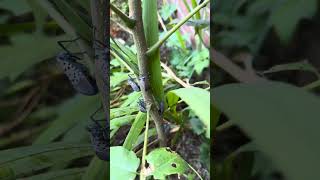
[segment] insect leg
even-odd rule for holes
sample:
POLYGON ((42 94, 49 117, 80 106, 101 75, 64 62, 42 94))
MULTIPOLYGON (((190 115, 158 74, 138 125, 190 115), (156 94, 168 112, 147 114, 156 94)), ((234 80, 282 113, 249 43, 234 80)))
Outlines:
POLYGON ((57 42, 60 47, 67 52, 71 54, 71 53, 66 47, 64 44, 65 43, 69 43, 74 42, 80 39, 80 37, 77 37, 77 38, 70 40, 65 40, 59 41, 57 42))

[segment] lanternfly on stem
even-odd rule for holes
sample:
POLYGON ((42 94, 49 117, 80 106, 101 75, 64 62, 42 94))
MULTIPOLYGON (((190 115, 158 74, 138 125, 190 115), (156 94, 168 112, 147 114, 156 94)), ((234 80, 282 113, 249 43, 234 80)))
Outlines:
POLYGON ((134 91, 139 92, 140 91, 140 87, 139 87, 138 83, 136 83, 132 77, 128 74, 129 80, 128 78, 128 83, 134 91))
POLYGON ((93 124, 89 125, 87 128, 87 129, 90 133, 91 138, 91 142, 96 155, 97 155, 98 158, 104 161, 109 161, 110 157, 109 156, 109 135, 108 137, 109 131, 109 123, 107 119, 106 120, 106 127, 101 126, 98 122, 98 120, 96 120, 95 121, 94 116, 101 108, 99 108, 96 112, 91 115, 90 118, 92 120, 93 124))
POLYGON ((147 112, 146 105, 146 104, 143 99, 139 99, 137 103, 140 111, 146 113, 147 112))
POLYGON ((58 44, 63 48, 65 52, 62 52, 57 55, 56 59, 59 65, 63 70, 69 80, 76 91, 82 94, 87 95, 95 95, 98 93, 98 89, 95 80, 91 77, 86 68, 83 64, 82 64, 76 61, 80 60, 80 58, 66 49, 66 48, 62 43, 75 41, 79 38, 73 40, 67 41, 59 41, 58 44))

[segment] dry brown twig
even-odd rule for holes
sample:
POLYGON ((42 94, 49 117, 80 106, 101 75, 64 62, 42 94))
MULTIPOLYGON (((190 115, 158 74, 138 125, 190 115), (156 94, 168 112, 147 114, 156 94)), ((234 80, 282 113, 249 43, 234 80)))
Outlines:
POLYGON ((181 85, 186 88, 189 87, 190 87, 192 86, 186 83, 175 75, 175 74, 165 63, 161 62, 161 64, 162 68, 166 71, 169 76, 170 76, 177 82, 181 85))
POLYGON ((215 48, 211 48, 211 61, 222 69, 224 70, 237 80, 241 82, 249 83, 251 82, 264 81, 266 80, 257 75, 249 71, 246 71, 235 64, 232 61, 222 54, 214 49, 215 48))
POLYGON ((2 125, 0 128, 0 136, 4 135, 5 134, 21 123, 23 122, 23 121, 32 111, 38 104, 41 96, 41 92, 40 88, 34 88, 36 89, 32 89, 26 96, 25 95, 24 102, 17 111, 14 116, 13 120, 7 123, 2 125))

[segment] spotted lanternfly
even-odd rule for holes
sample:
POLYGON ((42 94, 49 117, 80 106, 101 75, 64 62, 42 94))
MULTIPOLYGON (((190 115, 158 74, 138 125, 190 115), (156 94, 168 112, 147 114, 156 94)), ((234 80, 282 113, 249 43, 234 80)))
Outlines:
POLYGON ((129 74, 128 73, 129 80, 128 78, 128 83, 134 91, 139 92, 140 91, 140 87, 139 86, 129 74))
POLYGON ((146 77, 144 76, 142 76, 138 79, 140 80, 140 87, 144 89, 144 91, 147 91, 149 88, 148 84, 146 82, 146 77))
POLYGON ((140 111, 146 113, 147 112, 146 105, 144 101, 145 100, 139 99, 137 103, 140 111))
POLYGON ((62 45, 62 41, 58 42, 58 44, 67 52, 62 52, 57 55, 56 59, 59 65, 63 70, 66 75, 70 81, 72 85, 77 91, 78 92, 85 95, 95 95, 98 93, 98 89, 95 80, 91 77, 87 71, 85 66, 80 63, 76 61, 81 59, 70 52, 62 45))
MULTIPOLYGON (((89 125, 87 128, 88 132, 90 133, 91 141, 94 151, 98 158, 104 161, 109 161, 110 157, 109 156, 109 135, 108 137, 109 124, 107 120, 106 122, 106 126, 105 128, 101 126, 98 122, 98 120, 94 120, 93 115, 90 117, 93 122, 93 124, 89 125)), ((96 113, 95 111, 94 115, 96 113)))
POLYGON ((169 123, 165 122, 163 124, 163 130, 166 135, 170 134, 171 127, 169 123))
POLYGON ((162 115, 164 112, 164 103, 162 100, 159 104, 159 109, 158 110, 160 115, 162 115))

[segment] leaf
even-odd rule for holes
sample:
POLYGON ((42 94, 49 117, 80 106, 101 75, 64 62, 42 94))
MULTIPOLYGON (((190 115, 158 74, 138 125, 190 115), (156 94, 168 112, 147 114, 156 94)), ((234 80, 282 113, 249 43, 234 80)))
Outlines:
POLYGON ((162 7, 160 11, 160 14, 164 21, 165 21, 177 10, 177 6, 175 4, 167 3, 163 6, 162 7))
POLYGON ((168 148, 158 148, 149 153, 146 157, 147 162, 149 163, 149 167, 146 171, 150 170, 150 174, 147 175, 152 175, 156 179, 165 179, 166 176, 174 174, 183 174, 188 168, 188 164, 176 153, 172 151, 168 148))
POLYGON ((123 107, 130 106, 137 107, 137 103, 140 96, 141 98, 141 92, 134 92, 136 91, 133 92, 128 95, 126 100, 122 103, 120 107, 122 108, 123 107))
POLYGON ((114 119, 114 118, 122 116, 129 115, 133 113, 138 111, 138 108, 136 107, 132 107, 130 106, 128 107, 114 108, 110 109, 110 119, 114 119))
POLYGON ((103 161, 96 157, 94 157, 91 161, 89 166, 86 171, 83 177, 82 176, 82 180, 93 180, 98 179, 108 179, 109 177, 108 168, 109 170, 109 162, 103 161))
MULTIPOLYGON (((210 104, 210 109, 211 109, 210 113, 210 117, 212 118, 211 122, 213 125, 212 124, 213 130, 214 132, 219 121, 220 115, 221 113, 212 105, 214 104, 210 104)), ((211 102, 213 102, 212 98, 211 98, 211 102)), ((210 96, 212 97, 214 96, 210 96)))
POLYGON ((44 60, 55 56, 58 52, 60 50, 58 44, 57 46, 57 41, 61 40, 67 37, 64 35, 56 37, 48 37, 32 34, 25 34, 21 35, 11 36, 12 46, 0 46, 0 59, 1 57, 0 66, 0 78, 8 76, 15 78, 27 69, 31 67, 31 66, 44 60))
POLYGON ((110 158, 111 156, 110 165, 110 170, 111 174, 110 179, 113 180, 128 180, 132 179, 131 180, 135 179, 136 175, 137 168, 139 167, 140 161, 137 157, 136 154, 132 151, 130 151, 121 146, 114 146, 110 148, 110 158))
MULTIPOLYGON (((137 148, 138 146, 144 142, 145 132, 144 130, 139 136, 137 139, 136 143, 133 145, 133 148, 137 148)), ((152 129, 149 129, 147 134, 148 138, 151 138, 153 136, 157 136, 157 132, 155 128, 150 128, 152 129)))
POLYGON ((25 178, 22 179, 27 180, 77 180, 81 178, 83 173, 84 173, 86 168, 73 168, 71 169, 66 169, 58 171, 51 171, 47 173, 44 173, 37 175, 25 178))
POLYGON ((261 82, 250 84, 232 84, 223 86, 213 89, 212 93, 214 97, 213 103, 218 109, 226 114, 233 122, 238 124, 253 140, 262 152, 272 158, 276 166, 280 168, 288 179, 296 180, 305 179, 320 179, 320 171, 318 171, 318 164, 320 160, 320 146, 318 142, 319 138, 319 129, 320 123, 318 120, 320 113, 319 109, 320 105, 320 99, 312 94, 291 85, 275 82, 261 82))
POLYGON ((0 151, 0 172, 8 172, 6 173, 0 173, 0 179, 2 179, 9 174, 7 173, 11 171, 11 176, 16 177, 16 178, 33 172, 51 167, 58 163, 68 163, 72 160, 94 154, 90 144, 85 144, 59 143, 51 143, 53 144, 39 145, 35 145, 24 147, 0 151))
POLYGON ((289 41, 292 35, 296 28, 296 26, 301 19, 306 18, 310 18, 316 14, 317 10, 317 0, 310 0, 306 1, 302 0, 286 0, 275 10, 274 10, 270 17, 271 24, 274 25, 275 29, 277 32, 281 40, 286 43, 289 41))
POLYGON ((192 58, 190 63, 187 64, 190 65, 194 67, 194 69, 198 75, 202 75, 201 74, 204 68, 207 68, 209 64, 209 53, 208 49, 204 49, 200 51, 196 51, 192 53, 192 58))
POLYGON ((190 120, 190 124, 193 131, 198 135, 202 134, 205 130, 204 127, 203 123, 198 119, 196 118, 191 118, 190 120))
POLYGON ((264 74, 268 73, 272 73, 284 71, 296 70, 305 71, 309 71, 313 73, 319 77, 320 77, 320 76, 316 68, 310 64, 307 60, 304 61, 291 63, 276 65, 270 68, 269 70, 263 71, 264 74))
POLYGON ((54 140, 60 136, 65 133, 71 128, 82 121, 88 121, 88 123, 90 119, 90 115, 99 107, 97 104, 98 100, 98 96, 85 96, 79 95, 61 105, 60 106, 58 110, 59 115, 57 119, 54 120, 47 130, 42 133, 34 142, 34 144, 41 144, 48 143, 54 140))
POLYGON ((87 39, 85 40, 90 41, 92 36, 91 29, 89 25, 85 22, 71 5, 65 0, 62 0, 58 1, 54 1, 58 9, 63 15, 70 23, 75 29, 80 36, 81 34, 81 37, 87 39))
POLYGON ((126 81, 128 78, 128 74, 126 73, 115 72, 115 74, 114 72, 110 78, 110 85, 111 87, 115 87, 124 81, 126 81))
POLYGON ((41 7, 37 1, 39 0, 26 0, 29 5, 32 9, 34 18, 35 18, 35 20, 37 28, 37 32, 38 32, 42 33, 43 27, 46 21, 47 15, 48 17, 48 13, 41 7))
POLYGON ((146 121, 146 113, 139 112, 135 118, 134 122, 133 123, 127 136, 123 145, 123 147, 129 150, 131 150, 133 146, 137 142, 138 138, 144 127, 144 125, 146 121))
POLYGON ((115 118, 110 121, 110 129, 112 130, 130 123, 135 119, 136 115, 129 115, 127 116, 126 116, 115 118))
POLYGON ((192 87, 190 88, 182 88, 170 91, 168 94, 173 93, 178 96, 185 102, 189 105, 190 109, 192 109, 199 118, 204 124, 206 127, 206 137, 210 139, 210 93, 204 89, 192 87))
POLYGON ((29 5, 27 4, 25 0, 1 0, 0 3, 1 10, 2 9, 6 9, 13 12, 14 14, 14 15, 18 16, 26 13, 31 11, 31 9, 29 5))

